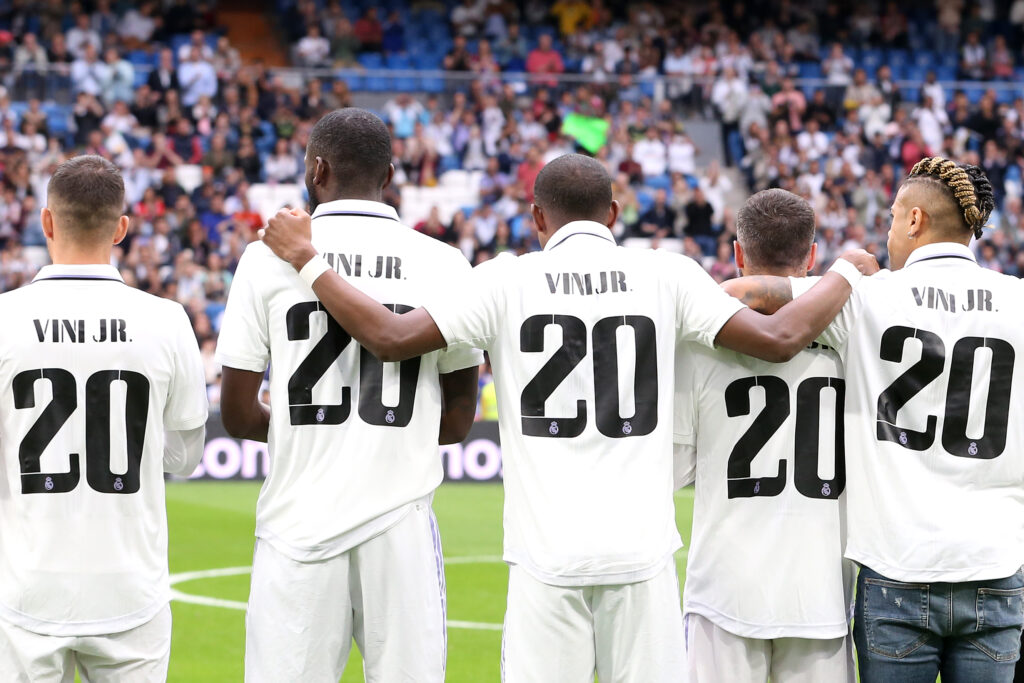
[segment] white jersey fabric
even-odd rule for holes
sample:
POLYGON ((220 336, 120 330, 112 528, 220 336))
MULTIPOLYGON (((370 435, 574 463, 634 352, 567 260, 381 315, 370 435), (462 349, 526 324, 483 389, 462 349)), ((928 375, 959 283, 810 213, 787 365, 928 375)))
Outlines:
POLYGON ((462 285, 425 305, 452 350, 476 346, 488 350, 496 381, 504 462, 504 559, 525 569, 538 580, 557 586, 602 585, 643 581, 654 576, 681 543, 675 524, 672 491, 672 402, 675 345, 682 339, 711 346, 720 329, 743 305, 725 294, 695 261, 674 253, 617 248, 606 226, 582 220, 565 225, 554 234, 541 252, 520 256, 502 255, 477 267, 462 285))
POLYGON ((91 636, 127 631, 151 620, 169 601, 163 450, 166 430, 191 430, 205 424, 207 414, 206 388, 198 346, 183 307, 126 286, 113 266, 55 265, 42 268, 31 285, 0 295, 0 319, 5 320, 0 342, 0 461, 0 618, 28 631, 52 636, 91 636))
POLYGON ((715 350, 689 343, 679 346, 676 365, 676 442, 696 446, 696 480, 693 525, 684 592, 684 612, 700 614, 727 631, 746 638, 840 638, 846 636, 854 571, 843 557, 843 493, 845 486, 843 429, 844 379, 837 352, 815 343, 785 364, 769 363, 725 349, 715 350))
MULTIPOLYGON (((269 438, 271 469, 260 493, 255 534, 295 561, 313 561, 338 555, 394 525, 408 512, 410 504, 431 494, 443 477, 437 445, 441 411, 440 375, 478 365, 483 356, 477 350, 441 351, 398 363, 383 364, 353 341, 329 315, 295 270, 258 241, 248 246, 236 269, 215 356, 224 366, 262 373, 273 356, 270 379, 271 415, 269 438)), ((321 203, 312 215, 312 244, 343 277, 371 297, 402 312, 416 308, 446 280, 471 268, 460 252, 401 224, 394 209, 377 201, 343 200, 321 203)))
MULTIPOLYGON (((847 422, 848 532, 847 557, 891 579, 907 582, 958 582, 994 579, 1013 575, 1024 563, 1024 420, 1024 304, 1024 281, 979 267, 971 251, 963 245, 942 242, 913 250, 904 268, 863 279, 839 315, 819 339, 840 351, 847 373, 847 422)), ((793 279, 794 294, 812 284, 793 279)))

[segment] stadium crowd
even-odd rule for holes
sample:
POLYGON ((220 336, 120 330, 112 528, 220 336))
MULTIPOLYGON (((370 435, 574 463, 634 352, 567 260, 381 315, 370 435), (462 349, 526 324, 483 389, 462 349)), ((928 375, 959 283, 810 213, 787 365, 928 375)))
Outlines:
POLYGON ((924 156, 937 154, 981 165, 995 186, 997 209, 977 250, 984 266, 1024 277, 1022 174, 1024 167, 1024 90, 1013 88, 1023 61, 1024 1, 888 3, 878 11, 866 2, 847 14, 838 2, 803 3, 632 3, 622 9, 598 0, 431 3, 350 3, 305 1, 277 3, 295 65, 311 69, 295 81, 256 61, 244 62, 217 23, 215 5, 178 0, 121 5, 97 2, 0 3, 0 291, 26 284, 47 257, 39 216, 49 175, 62 158, 81 151, 102 154, 124 170, 131 227, 115 258, 128 283, 186 304, 206 362, 212 402, 218 402, 218 373, 212 356, 220 317, 238 257, 266 218, 250 202, 252 185, 303 184, 305 143, 313 123, 326 111, 353 104, 362 69, 435 67, 452 73, 438 88, 396 88, 378 110, 392 130, 396 178, 386 200, 398 206, 403 185, 436 186, 445 172, 455 169, 480 172, 479 200, 444 222, 436 209, 418 218, 414 228, 457 246, 475 264, 502 252, 539 249, 529 212, 533 182, 545 162, 586 145, 567 123, 571 118, 601 132, 590 150, 611 171, 623 213, 615 235, 679 247, 720 280, 732 277, 733 206, 749 192, 778 186, 806 196, 817 212, 820 267, 847 248, 864 245, 884 263, 889 206, 902 175, 924 156), (719 121, 725 159, 699 148, 682 122, 702 118, 719 121), (179 173, 183 165, 202 168, 194 187, 184 188, 179 173))

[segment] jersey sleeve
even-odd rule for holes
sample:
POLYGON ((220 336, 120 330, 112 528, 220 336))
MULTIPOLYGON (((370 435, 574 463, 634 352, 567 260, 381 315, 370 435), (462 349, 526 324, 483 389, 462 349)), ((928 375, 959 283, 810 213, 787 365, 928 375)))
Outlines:
POLYGON ((696 261, 681 255, 671 255, 670 271, 677 282, 677 306, 679 310, 677 321, 677 341, 693 341, 712 348, 719 332, 731 317, 747 306, 726 293, 696 261))
POLYGON ((173 363, 174 367, 163 415, 164 429, 168 431, 191 430, 205 425, 208 412, 208 402, 203 364, 197 342, 183 308, 178 305, 178 320, 175 326, 175 337, 173 353, 173 363))
POLYGON ((269 329, 265 303, 258 288, 259 272, 254 266, 255 257, 251 246, 243 255, 236 270, 221 323, 215 357, 221 365, 245 371, 262 372, 266 370, 270 357, 269 329))
MULTIPOLYGON (((449 345, 448 347, 439 351, 438 362, 438 374, 446 374, 472 367, 479 366, 483 361, 483 352, 477 347, 465 345, 449 345)), ((467 260, 462 256, 461 252, 457 253, 453 252, 451 262, 452 271, 455 275, 455 279, 460 280, 472 276, 473 269, 467 260)), ((449 337, 445 336, 446 342, 449 337)))
MULTIPOLYGON (((836 349, 844 349, 857 314, 859 299, 858 293, 863 286, 859 284, 847 301, 839 313, 829 324, 817 339, 818 342, 836 349)), ((793 299, 797 298, 811 289, 821 278, 817 277, 804 277, 800 278, 790 277, 793 299)))
POLYGON ((675 356, 674 412, 673 417, 673 443, 678 444, 695 444, 697 423, 696 401, 694 394, 696 390, 696 377, 695 356, 688 349, 688 344, 684 343, 678 345, 675 356))
POLYGON ((512 256, 502 255, 467 272, 464 277, 456 278, 445 292, 435 294, 424 306, 433 319, 445 340, 449 350, 482 349, 486 350, 496 339, 504 310, 504 299, 500 274, 512 256))

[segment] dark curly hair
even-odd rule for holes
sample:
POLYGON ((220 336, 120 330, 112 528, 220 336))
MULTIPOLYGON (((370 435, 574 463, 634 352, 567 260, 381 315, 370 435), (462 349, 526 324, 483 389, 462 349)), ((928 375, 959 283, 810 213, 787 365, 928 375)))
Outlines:
POLYGON ((972 231, 977 239, 981 239, 983 228, 995 207, 995 203, 991 183, 982 169, 974 165, 957 163, 941 157, 928 157, 915 164, 908 176, 908 182, 916 180, 927 180, 936 181, 942 184, 959 206, 961 215, 967 228, 972 231))

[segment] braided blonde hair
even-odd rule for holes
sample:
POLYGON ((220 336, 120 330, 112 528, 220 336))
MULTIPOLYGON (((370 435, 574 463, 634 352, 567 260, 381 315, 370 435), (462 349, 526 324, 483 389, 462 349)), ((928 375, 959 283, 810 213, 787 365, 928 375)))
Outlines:
POLYGON ((981 239, 983 228, 994 207, 991 185, 981 169, 975 166, 962 166, 953 161, 940 157, 928 157, 915 164, 907 178, 933 179, 942 183, 958 203, 961 215, 966 225, 974 234, 977 239, 981 239))

